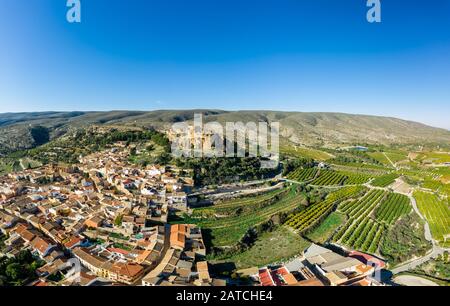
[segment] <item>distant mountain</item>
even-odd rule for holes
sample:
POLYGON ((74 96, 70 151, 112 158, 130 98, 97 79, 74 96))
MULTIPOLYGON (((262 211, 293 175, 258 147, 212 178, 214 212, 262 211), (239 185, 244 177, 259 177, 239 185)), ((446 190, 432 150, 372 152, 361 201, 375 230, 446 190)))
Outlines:
POLYGON ((202 113, 205 122, 216 121, 223 123, 241 121, 245 123, 249 121, 280 122, 281 135, 285 141, 306 145, 347 144, 355 143, 388 144, 397 143, 401 144, 450 143, 450 131, 432 127, 420 123, 393 118, 374 116, 337 113, 311 113, 267 111, 233 111, 211 110, 159 110, 150 112, 138 111, 81 112, 6 113, 0 115, 0 152, 18 149, 30 148, 39 144, 46 139, 50 140, 61 136, 71 130, 92 125, 107 125, 124 126, 153 127, 160 130, 168 130, 172 123, 192 120, 195 113, 202 113))

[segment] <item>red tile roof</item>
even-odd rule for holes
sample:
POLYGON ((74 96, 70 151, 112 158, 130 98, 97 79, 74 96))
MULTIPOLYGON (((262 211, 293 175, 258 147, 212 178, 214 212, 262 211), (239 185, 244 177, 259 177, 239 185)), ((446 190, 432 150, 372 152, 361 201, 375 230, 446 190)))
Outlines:
POLYGON ((370 261, 370 262, 378 264, 379 268, 384 268, 385 266, 385 262, 371 255, 356 251, 352 251, 348 256, 356 259, 367 265, 368 262, 370 261))
POLYGON ((259 270, 259 278, 262 286, 275 286, 275 284, 272 278, 271 274, 267 268, 259 270))

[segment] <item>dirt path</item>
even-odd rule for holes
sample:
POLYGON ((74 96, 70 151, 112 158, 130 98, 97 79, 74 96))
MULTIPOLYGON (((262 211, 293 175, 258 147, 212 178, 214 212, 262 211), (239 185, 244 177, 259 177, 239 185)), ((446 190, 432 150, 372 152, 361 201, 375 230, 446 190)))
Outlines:
POLYGON ((383 152, 383 154, 386 158, 396 170, 398 170, 397 166, 393 163, 391 159, 389 158, 385 152, 383 152))

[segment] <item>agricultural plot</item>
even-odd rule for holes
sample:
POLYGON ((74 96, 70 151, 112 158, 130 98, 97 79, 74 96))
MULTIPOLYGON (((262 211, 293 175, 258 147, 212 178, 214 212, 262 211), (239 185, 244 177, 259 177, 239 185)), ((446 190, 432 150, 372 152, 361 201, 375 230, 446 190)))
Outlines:
MULTIPOLYGON (((346 173, 360 174, 367 175, 371 177, 376 177, 381 176, 387 173, 387 171, 369 168, 355 167, 356 166, 341 165, 333 164, 333 168, 334 170, 346 173)), ((389 169, 390 172, 393 169, 389 169)))
POLYGON ((366 189, 361 186, 353 186, 349 187, 346 187, 339 190, 328 195, 325 201, 315 204, 298 213, 292 215, 287 219, 286 224, 301 233, 309 229, 331 212, 335 205, 342 201, 349 199, 354 198, 362 194, 366 189))
POLYGON ((371 152, 366 154, 370 155, 369 156, 381 163, 388 166, 391 166, 391 164, 385 155, 381 152, 371 152))
POLYGON ((273 203, 289 192, 289 189, 279 189, 256 196, 249 197, 245 197, 229 200, 216 204, 212 206, 200 208, 195 209, 191 215, 191 217, 196 219, 205 218, 212 218, 230 216, 241 214, 247 211, 252 211, 262 207, 267 206, 273 203))
POLYGON ((273 231, 263 233, 250 248, 241 253, 232 256, 218 262, 232 262, 236 265, 236 269, 240 269, 252 267, 259 267, 264 266, 289 259, 299 254, 309 247, 311 243, 284 226, 281 226, 273 231))
POLYGON ((387 157, 394 163, 399 163, 397 162, 403 161, 408 159, 408 155, 406 153, 400 152, 386 152, 387 157))
POLYGON ((385 172, 392 171, 392 167, 388 167, 383 165, 378 165, 367 163, 349 162, 345 162, 337 160, 331 160, 330 163, 334 165, 337 165, 350 167, 357 168, 361 170, 369 170, 374 171, 385 172))
POLYGON ((348 171, 320 170, 319 174, 311 183, 312 185, 321 186, 333 186, 352 185, 356 185, 363 184, 369 181, 373 176, 373 175, 348 171))
POLYGON ((301 182, 307 181, 315 178, 318 173, 318 169, 316 168, 311 168, 305 169, 299 168, 289 174, 287 177, 290 180, 301 182))
POLYGON ((421 191, 416 191, 414 194, 419 209, 426 219, 428 220, 433 237, 441 244, 445 246, 450 246, 450 239, 445 240, 446 236, 450 235, 450 211, 448 202, 440 199, 436 195, 421 191))
POLYGON ((435 192, 437 192, 447 196, 448 197, 450 197, 450 183, 442 183, 442 177, 440 181, 430 179, 426 179, 423 181, 421 186, 426 189, 429 189, 435 192))
POLYGON ((399 176, 399 175, 395 173, 391 173, 383 176, 381 176, 375 179, 371 182, 371 185, 377 187, 386 187, 390 185, 395 182, 395 181, 399 176))
POLYGON ((232 246, 239 242, 249 229, 267 221, 274 215, 282 213, 287 213, 298 207, 303 197, 296 193, 294 189, 289 189, 288 192, 277 198, 277 194, 272 196, 273 202, 263 196, 249 198, 250 202, 246 202, 246 207, 250 209, 239 210, 239 205, 242 205, 242 201, 240 202, 235 200, 230 203, 224 202, 220 208, 217 208, 217 214, 213 207, 209 208, 211 211, 206 214, 197 212, 194 209, 193 217, 187 217, 183 222, 198 224, 204 232, 205 240, 210 246, 221 247, 232 246), (223 212, 222 207, 226 207, 227 211, 233 210, 233 213, 221 215, 223 212), (266 203, 261 206, 261 202, 266 203))
POLYGON ((416 158, 419 160, 423 163, 433 163, 438 164, 448 162, 450 162, 450 153, 448 152, 426 152, 424 153, 420 153, 418 157, 416 158))
POLYGON ((359 173, 347 172, 340 171, 339 173, 340 173, 346 176, 348 178, 345 180, 345 184, 348 185, 363 184, 369 181, 373 176, 366 174, 359 173))
POLYGON ((339 211, 341 211, 347 215, 351 218, 358 216, 360 216, 365 213, 369 213, 383 198, 387 196, 387 192, 380 190, 373 190, 368 193, 362 198, 356 201, 346 203, 339 207, 339 211))
POLYGON ((282 146, 280 149, 280 153, 290 156, 295 157, 308 158, 320 161, 324 161, 333 158, 334 156, 326 152, 319 150, 310 148, 302 147, 286 146, 282 146))
POLYGON ((335 234, 332 240, 355 249, 365 252, 376 253, 380 244, 381 240, 386 229, 385 224, 371 218, 372 212, 377 208, 379 204, 387 200, 389 193, 381 190, 372 190, 361 199, 344 203, 339 207, 339 211, 347 215, 349 219, 335 234))
POLYGON ((311 185, 324 186, 328 186, 343 185, 345 181, 348 178, 343 174, 341 174, 338 172, 333 171, 329 170, 321 170, 318 178, 311 182, 311 185))
POLYGON ((305 236, 316 243, 324 244, 342 224, 346 221, 346 217, 344 214, 337 212, 333 212, 310 233, 305 236))
POLYGON ((381 205, 377 208, 376 213, 376 220, 380 222, 386 222, 387 224, 391 224, 402 216, 411 213, 411 208, 410 201, 408 197, 397 193, 390 193, 387 198, 385 202, 384 200, 381 205))

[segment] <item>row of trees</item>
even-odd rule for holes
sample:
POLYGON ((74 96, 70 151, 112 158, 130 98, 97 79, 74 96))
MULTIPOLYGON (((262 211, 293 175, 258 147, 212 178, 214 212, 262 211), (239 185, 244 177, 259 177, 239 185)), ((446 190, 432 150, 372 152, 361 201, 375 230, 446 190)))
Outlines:
POLYGON ((178 167, 186 169, 194 169, 194 181, 197 186, 213 185, 226 183, 230 183, 242 180, 258 180, 272 177, 278 173, 280 169, 269 169, 261 168, 261 159, 255 157, 237 158, 227 158, 208 158, 186 159, 178 159, 176 163, 178 167))

